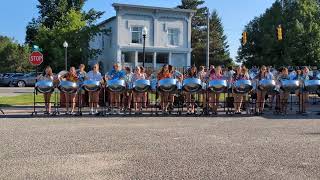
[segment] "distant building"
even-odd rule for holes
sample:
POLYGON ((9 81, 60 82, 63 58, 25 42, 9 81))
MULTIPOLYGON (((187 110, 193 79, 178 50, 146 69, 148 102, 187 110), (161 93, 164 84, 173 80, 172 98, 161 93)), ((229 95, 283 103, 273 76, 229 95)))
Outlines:
POLYGON ((110 18, 100 23, 99 27, 107 30, 107 33, 102 35, 97 36, 90 41, 90 48, 99 49, 103 52, 101 54, 90 62, 99 62, 103 67, 103 71, 109 71, 113 64, 117 62, 124 64, 122 65, 133 67, 138 65, 142 65, 143 59, 143 40, 142 31, 145 26, 148 30, 146 41, 146 61, 145 66, 148 67, 158 68, 164 64, 170 64, 177 67, 190 66, 191 62, 191 20, 195 11, 191 10, 171 8, 154 7, 146 6, 123 4, 114 3, 113 6, 116 11, 116 16, 110 18))

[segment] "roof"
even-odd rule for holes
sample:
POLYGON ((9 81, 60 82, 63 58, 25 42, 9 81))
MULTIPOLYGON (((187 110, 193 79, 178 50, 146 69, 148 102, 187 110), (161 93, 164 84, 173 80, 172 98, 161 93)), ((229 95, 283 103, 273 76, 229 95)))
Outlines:
POLYGON ((178 12, 189 13, 193 13, 197 12, 195 10, 187 9, 172 8, 158 7, 152 6, 136 5, 126 4, 114 3, 112 4, 114 8, 119 7, 123 7, 134 8, 143 9, 156 10, 171 11, 178 12))
POLYGON ((105 24, 114 20, 115 18, 116 20, 116 16, 113 16, 97 24, 97 26, 101 26, 105 24))

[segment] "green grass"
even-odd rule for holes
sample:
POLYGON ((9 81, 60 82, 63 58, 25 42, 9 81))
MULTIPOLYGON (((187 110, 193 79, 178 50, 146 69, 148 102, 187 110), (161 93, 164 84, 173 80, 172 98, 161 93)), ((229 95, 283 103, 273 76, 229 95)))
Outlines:
MULTIPOLYGON (((21 105, 33 105, 34 99, 34 97, 32 93, 28 93, 30 94, 22 94, 17 96, 1 97, 0 98, 0 106, 3 107, 7 107, 21 105)), ((40 102, 44 102, 43 94, 38 93, 40 94, 36 95, 36 102, 39 102, 38 105, 40 102)), ((54 94, 52 94, 51 100, 53 103, 54 99, 54 94)))
MULTIPOLYGON (((7 97, 0 97, 0 107, 5 107, 18 106, 29 105, 33 105, 34 98, 32 93, 28 93, 30 94, 22 94, 17 96, 7 97)), ((36 104, 44 104, 40 102, 44 102, 43 94, 38 93, 40 94, 36 95, 36 102, 39 102, 36 104)), ((156 99, 156 97, 154 93, 149 93, 149 98, 151 102, 155 101, 156 99)), ((224 101, 224 97, 222 93, 220 96, 220 100, 221 102, 224 101)), ((54 102, 54 94, 52 94, 51 101, 52 102, 54 102)), ((196 96, 196 100, 198 98, 200 98, 196 96)), ((59 99, 59 95, 58 93, 58 97, 59 99)))

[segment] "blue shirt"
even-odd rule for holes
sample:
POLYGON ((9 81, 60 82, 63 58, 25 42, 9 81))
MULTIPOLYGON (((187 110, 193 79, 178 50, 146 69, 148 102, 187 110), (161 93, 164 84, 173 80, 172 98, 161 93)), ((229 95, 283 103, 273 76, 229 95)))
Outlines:
POLYGON ((109 76, 110 80, 120 79, 124 79, 126 74, 125 73, 124 71, 117 71, 113 69, 108 73, 108 78, 109 76))

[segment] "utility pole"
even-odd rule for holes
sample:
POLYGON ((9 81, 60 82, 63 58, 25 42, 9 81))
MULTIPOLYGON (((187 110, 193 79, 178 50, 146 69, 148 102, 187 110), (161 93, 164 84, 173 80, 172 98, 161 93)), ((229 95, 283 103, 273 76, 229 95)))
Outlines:
POLYGON ((210 65, 210 63, 209 65, 210 61, 210 11, 208 7, 207 12, 207 45, 206 60, 206 65, 208 69, 210 65))

